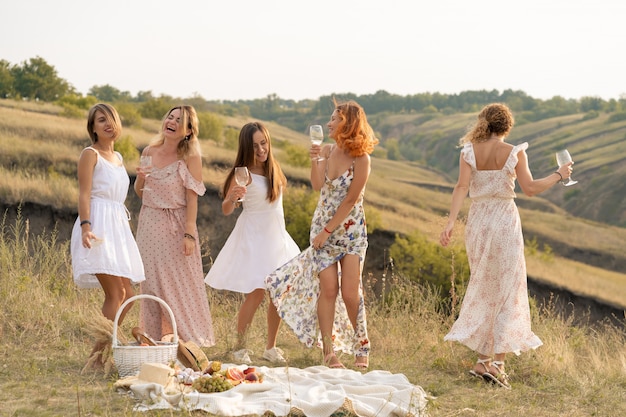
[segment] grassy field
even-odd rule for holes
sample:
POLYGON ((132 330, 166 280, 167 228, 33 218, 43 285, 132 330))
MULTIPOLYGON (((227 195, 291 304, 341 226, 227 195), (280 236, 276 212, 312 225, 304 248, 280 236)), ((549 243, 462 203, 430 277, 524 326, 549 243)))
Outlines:
MULTIPOLYGON (((412 383, 423 387, 431 397, 427 408, 429 416, 526 416, 543 417, 566 416, 622 416, 626 414, 626 356, 624 327, 603 323, 590 327, 572 325, 570 317, 561 317, 549 306, 539 309, 532 304, 533 329, 545 343, 539 350, 508 358, 507 365, 513 389, 509 391, 493 387, 469 377, 467 373, 475 358, 469 350, 460 345, 443 342, 443 338, 453 321, 452 315, 442 313, 437 296, 429 290, 392 274, 369 277, 369 280, 383 280, 395 296, 384 300, 378 299, 371 292, 367 293, 368 325, 373 346, 370 369, 381 369, 406 375, 412 383)), ((27 234, 27 218, 12 224, 2 223, 0 246, 0 416, 137 416, 208 415, 204 413, 157 411, 142 413, 133 411, 134 400, 113 390, 116 374, 81 373, 91 347, 92 339, 89 329, 100 320, 101 290, 77 290, 72 281, 67 242, 60 242, 52 233, 33 237, 27 234)), ((230 361, 228 354, 234 343, 235 318, 241 299, 237 296, 207 289, 218 344, 204 351, 211 360, 230 361)), ((286 351, 289 366, 302 368, 320 364, 321 352, 304 348, 284 326, 279 335, 279 346, 286 351)), ((264 347, 264 313, 258 313, 251 331, 251 348, 259 354, 264 347)), ((136 323, 138 309, 133 308, 121 329, 126 335, 136 323)), ((267 366, 268 362, 258 359, 257 364, 267 366)))
MULTIPOLYGON (((32 202, 62 210, 75 210, 77 198, 76 162, 81 149, 89 144, 84 120, 63 117, 61 108, 53 105, 0 100, 0 201, 7 205, 32 202)), ((528 198, 517 195, 526 239, 550 245, 554 253, 550 260, 539 258, 528 264, 529 275, 568 289, 577 294, 589 295, 619 306, 626 306, 626 278, 622 265, 626 264, 622 248, 626 247, 626 229, 574 217, 554 203, 541 197, 528 198), (605 266, 604 259, 616 260, 616 266, 605 266)), ((394 233, 409 233, 417 229, 433 239, 437 239, 450 203, 451 186, 448 175, 420 164, 374 158, 372 174, 366 192, 366 209, 380 217, 381 227, 394 233)), ((218 189, 224 178, 224 167, 233 162, 235 152, 212 140, 203 140, 202 145, 205 162, 203 177, 208 188, 218 189)), ((145 119, 141 127, 124 128, 124 133, 140 148, 144 147, 158 130, 159 121, 145 119)), ((452 115, 445 121, 438 117, 419 126, 434 135, 439 130, 459 130, 468 123, 468 115, 452 115)), ((306 136, 274 123, 268 123, 274 140, 306 148, 309 140, 306 136)), ((275 145, 275 152, 291 182, 308 183, 309 168, 290 165, 284 149, 275 145)), ((522 139, 528 139, 554 127, 546 121, 520 126, 518 132, 522 139)), ((248 120, 240 117, 224 118, 226 126, 238 128, 248 120)), ((410 116, 389 116, 388 126, 411 122, 410 116)), ((570 116, 558 121, 559 126, 567 126, 581 117, 570 116)), ((132 176, 139 161, 126 159, 127 169, 132 176)), ((215 230, 201 230, 204 235, 213 236, 215 230)), ((539 141, 537 147, 549 146, 539 141)), ((210 248, 215 254, 219 248, 210 248)), ((463 245, 460 238, 456 244, 463 245)), ((557 187, 554 192, 563 192, 557 187)))
MULTIPOLYGON (((381 300, 369 290, 367 296, 368 322, 373 348, 370 368, 405 374, 413 384, 422 386, 431 396, 428 407, 429 416, 626 416, 626 338, 623 327, 607 322, 586 326, 573 326, 573 317, 562 317, 553 306, 539 307, 533 302, 533 328, 545 344, 536 351, 509 358, 507 365, 514 390, 506 391, 485 385, 466 375, 475 358, 464 346, 442 342, 454 316, 444 313, 434 292, 388 271, 367 277, 369 283, 384 281, 395 297, 381 300)), ((203 413, 133 412, 134 400, 113 390, 116 374, 81 373, 93 341, 89 329, 100 318, 101 291, 77 290, 72 281, 67 237, 49 233, 34 235, 28 232, 29 218, 1 224, 0 245, 0 416, 132 416, 207 415, 203 413)), ((45 104, 17 103, 0 100, 0 200, 7 204, 29 201, 63 210, 74 209, 77 201, 76 160, 81 149, 88 144, 83 120, 61 117, 59 107, 45 104)), ((625 229, 573 217, 557 205, 542 198, 528 199, 520 196, 519 203, 526 238, 549 242, 556 251, 548 256, 542 246, 528 253, 529 276, 621 306, 626 301, 626 275, 563 256, 572 253, 598 253, 607 258, 622 259, 626 240, 625 229)), ((366 205, 379 213, 385 229, 399 234, 418 230, 435 239, 441 229, 450 198, 451 186, 447 175, 419 164, 374 159, 372 176, 368 184, 366 205)), ((235 317, 241 301, 237 296, 207 289, 218 343, 205 351, 211 359, 228 361, 234 340, 235 317)), ((234 153, 214 141, 202 141, 206 187, 217 189, 223 178, 223 167, 232 161, 234 153)), ((279 346, 286 351, 290 366, 301 368, 321 364, 320 351, 305 349, 285 327, 279 335, 279 346)), ((159 126, 157 121, 146 120, 141 128, 124 129, 138 147, 145 146, 159 126)), ((269 124, 275 139, 306 147, 308 138, 283 127, 269 124)), ((258 354, 263 350, 265 316, 259 312, 252 329, 252 347, 258 354)), ((282 163, 290 181, 308 181, 308 169, 282 163)), ((122 329, 127 333, 137 321, 137 309, 133 309, 122 329)), ((526 125, 521 131, 530 136, 550 127, 526 125)), ((449 122, 458 129, 464 125, 466 118, 458 115, 449 122)), ((227 126, 239 127, 246 121, 238 118, 226 118, 227 126)), ((456 245, 462 245, 462 225, 458 226, 456 245)), ((133 174, 137 161, 127 160, 128 172, 133 174)), ((283 150, 276 148, 278 159, 287 160, 283 150)), ((441 128, 443 122, 435 119, 432 129, 441 128)))

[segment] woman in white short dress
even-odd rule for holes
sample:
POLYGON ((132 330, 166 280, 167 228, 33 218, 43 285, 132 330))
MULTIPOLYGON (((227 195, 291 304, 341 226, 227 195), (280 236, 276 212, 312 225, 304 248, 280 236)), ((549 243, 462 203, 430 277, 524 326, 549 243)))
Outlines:
MULTIPOLYGON (((129 213, 124 204, 129 188, 130 181, 120 153, 114 151, 114 143, 120 137, 122 127, 118 112, 108 104, 97 104, 90 109, 88 116, 87 129, 92 141, 92 146, 85 148, 81 153, 78 164, 79 199, 78 216, 72 231, 71 242, 71 252, 74 283, 81 288, 102 288, 106 296, 101 311, 106 318, 113 321, 121 304, 134 295, 132 285, 145 280, 143 263, 129 224, 129 213)), ((91 355, 100 355, 104 346, 104 342, 95 345, 91 355)), ((120 325, 132 303, 125 308, 120 317, 120 325)))
MULTIPOLYGON (((265 298, 265 277, 277 268, 298 254, 300 250, 286 230, 283 210, 282 193, 287 181, 278 163, 272 155, 270 133, 265 126, 259 122, 247 123, 241 130, 239 137, 239 148, 235 163, 224 183, 222 210, 225 215, 231 215, 240 203, 243 207, 242 212, 238 218, 235 226, 204 280, 211 288, 239 292, 247 295, 238 313, 238 343, 233 354, 236 361, 242 363, 251 363, 250 355, 253 352, 246 348, 246 333, 259 306, 265 298), (238 166, 247 166, 250 172, 250 181, 247 187, 237 185, 234 179, 234 168, 238 166), (236 200, 245 196, 245 200, 241 203, 236 200)), ((275 363, 285 362, 282 350, 276 347, 276 342, 280 319, 273 303, 268 302, 267 320, 268 336, 263 358, 275 363)))

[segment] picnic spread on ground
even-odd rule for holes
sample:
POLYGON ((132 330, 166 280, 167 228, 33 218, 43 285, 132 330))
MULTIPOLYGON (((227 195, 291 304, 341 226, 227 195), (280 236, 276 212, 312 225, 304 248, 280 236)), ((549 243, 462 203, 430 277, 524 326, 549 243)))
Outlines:
POLYGON ((135 411, 146 411, 158 409, 201 410, 219 416, 263 415, 271 411, 275 416, 300 415, 311 417, 350 416, 425 416, 427 395, 421 387, 411 384, 406 375, 374 370, 364 373, 348 369, 331 369, 325 366, 314 366, 303 369, 288 366, 275 368, 210 362, 206 372, 175 366, 144 363, 137 375, 121 378, 115 384, 115 388, 132 396, 137 402, 135 411))

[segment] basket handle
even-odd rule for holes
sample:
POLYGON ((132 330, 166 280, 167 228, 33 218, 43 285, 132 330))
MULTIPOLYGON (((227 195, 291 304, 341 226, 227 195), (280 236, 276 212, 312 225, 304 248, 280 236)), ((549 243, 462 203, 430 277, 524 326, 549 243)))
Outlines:
POLYGON ((150 299, 159 302, 167 311, 170 317, 170 320, 172 324, 174 338, 172 343, 178 343, 178 338, 177 327, 172 310, 163 300, 155 296, 147 294, 140 294, 129 298, 121 305, 117 312, 113 323, 112 346, 114 347, 118 346, 117 332, 118 328, 118 324, 119 318, 122 312, 127 305, 132 302, 139 299, 150 299))

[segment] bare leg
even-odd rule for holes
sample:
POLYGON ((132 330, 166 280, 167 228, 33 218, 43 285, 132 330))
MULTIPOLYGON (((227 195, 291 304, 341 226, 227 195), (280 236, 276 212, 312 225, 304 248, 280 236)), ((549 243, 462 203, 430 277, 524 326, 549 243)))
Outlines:
POLYGON ((256 289, 248 294, 240 308, 238 315, 237 330, 238 338, 237 345, 237 349, 245 348, 246 343, 246 334, 253 320, 255 314, 258 308, 265 296, 265 289, 256 289))
MULTIPOLYGON (((359 309, 362 301, 360 292, 361 280, 361 263, 358 255, 346 255, 341 261, 341 286, 342 298, 346 307, 347 313, 355 333, 359 333, 359 309)), ((356 351, 355 366, 362 368, 367 368, 369 363, 367 354, 356 351)), ((367 335, 359 335, 359 339, 364 337, 367 338, 367 335)))
MULTIPOLYGON (((113 321, 120 307, 126 300, 134 295, 129 279, 105 274, 97 274, 96 276, 105 294, 105 298, 102 307, 102 314, 108 319, 113 321)), ((98 340, 95 344, 89 357, 100 354, 108 343, 108 341, 98 340)), ((127 312, 133 303, 129 303, 125 308, 120 315, 119 324, 121 324, 127 312)), ((95 364, 99 364, 96 360, 95 364)))
POLYGON ((337 264, 334 264, 319 273, 320 285, 320 292, 317 309, 318 319, 320 330, 322 337, 324 364, 330 367, 343 367, 335 355, 332 338, 332 332, 335 314, 335 304, 339 289, 337 264))
POLYGON ((277 337, 281 319, 274 304, 271 300, 267 300, 269 301, 268 306, 267 315, 268 337, 266 346, 266 350, 272 349, 276 344, 277 337))

